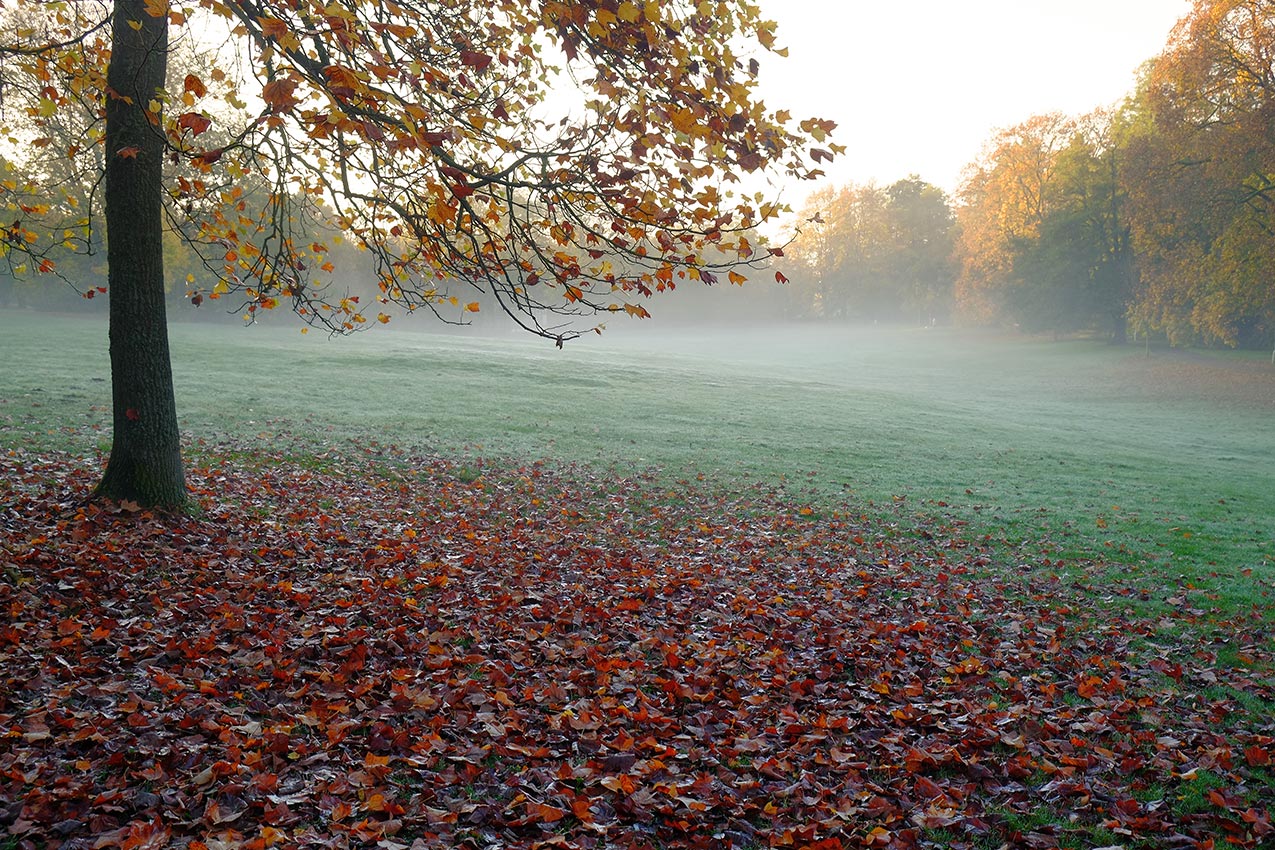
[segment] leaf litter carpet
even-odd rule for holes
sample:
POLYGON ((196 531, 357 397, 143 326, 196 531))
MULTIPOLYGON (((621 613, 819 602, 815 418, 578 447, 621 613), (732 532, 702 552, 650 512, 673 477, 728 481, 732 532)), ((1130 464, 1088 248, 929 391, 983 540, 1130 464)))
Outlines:
POLYGON ((1269 604, 1224 619, 1190 587, 1090 586, 1083 566, 1050 560, 1048 540, 1017 547, 968 536, 960 524, 830 508, 813 496, 755 484, 724 491, 705 483, 570 467, 461 464, 376 445, 301 461, 206 446, 188 477, 200 511, 176 517, 86 503, 92 478, 82 457, 12 451, 0 460, 0 678, 0 848, 180 847, 587 848, 1240 847, 1275 846, 1271 760, 1275 752, 1269 604), (1128 600, 1150 595, 1170 601, 1153 615, 1128 600), (1217 663, 1224 647, 1238 663, 1217 663))

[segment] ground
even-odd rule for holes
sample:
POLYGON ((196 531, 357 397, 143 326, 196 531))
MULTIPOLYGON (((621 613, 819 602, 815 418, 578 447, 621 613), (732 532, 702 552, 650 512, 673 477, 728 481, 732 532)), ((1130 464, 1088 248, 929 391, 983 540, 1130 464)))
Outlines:
MULTIPOLYGON (((869 510, 807 487, 599 471, 596 467, 440 457, 369 441, 336 444, 301 460, 250 442, 191 446, 196 516, 171 517, 84 502, 93 478, 80 455, 13 448, 0 461, 0 512, 5 578, 0 588, 0 803, 1 847, 577 847, 581 848, 1262 847, 1274 841, 1272 625, 1268 603, 1219 607, 1217 594, 1184 581, 1166 589, 1134 566, 1114 581, 1107 563, 1051 557, 1049 540, 1006 543, 939 516, 922 523, 903 501, 869 510)), ((1267 594, 1270 577, 1250 577, 1267 594)))

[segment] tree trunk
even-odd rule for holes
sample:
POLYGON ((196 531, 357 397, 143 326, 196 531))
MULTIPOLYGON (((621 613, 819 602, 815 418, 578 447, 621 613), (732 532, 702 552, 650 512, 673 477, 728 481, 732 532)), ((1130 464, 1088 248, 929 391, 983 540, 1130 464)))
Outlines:
POLYGON ((1112 329, 1110 342, 1114 345, 1125 345, 1128 341, 1128 322, 1127 315, 1123 312, 1112 314, 1112 329))
POLYGON ((108 75, 106 127, 105 213, 108 247, 113 419, 113 441, 110 459, 95 495, 117 501, 129 500, 145 507, 181 507, 187 500, 180 449, 165 311, 162 238, 163 128, 149 105, 159 100, 165 82, 168 44, 168 20, 148 14, 144 0, 116 0, 113 18, 113 46, 108 75))

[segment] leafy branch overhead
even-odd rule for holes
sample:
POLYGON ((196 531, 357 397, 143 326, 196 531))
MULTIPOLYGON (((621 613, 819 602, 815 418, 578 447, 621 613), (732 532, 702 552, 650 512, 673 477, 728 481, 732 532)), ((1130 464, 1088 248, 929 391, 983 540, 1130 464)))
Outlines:
MULTIPOLYGON (((833 123, 766 108, 755 92, 763 58, 777 53, 775 26, 747 2, 526 2, 398 3, 387 0, 203 0, 181 4, 146 0, 141 16, 166 17, 172 45, 168 86, 145 106, 153 128, 164 136, 169 225, 186 237, 220 278, 208 291, 190 291, 196 301, 237 295, 249 314, 287 302, 305 318, 342 331, 356 328, 372 305, 340 297, 328 283, 333 230, 374 256, 382 305, 432 310, 472 303, 457 287, 476 286, 528 328, 557 339, 579 333, 568 317, 615 311, 646 315, 637 300, 688 279, 709 282, 770 255, 755 231, 782 211, 778 200, 731 185, 754 173, 813 179, 840 148, 827 139, 833 123), (545 324, 556 313, 566 324, 545 324)), ((99 124, 107 100, 127 97, 106 85, 112 3, 16 1, 8 4, 2 47, 8 78, 22 79, 25 109, 6 129, 11 145, 1 200, 19 216, 5 245, 30 255, 90 225, 90 211, 67 201, 79 188, 46 189, 36 164, 43 150, 73 160, 139 156, 136 144, 104 152, 99 124), (78 114, 78 139, 62 131, 70 114, 78 114)))

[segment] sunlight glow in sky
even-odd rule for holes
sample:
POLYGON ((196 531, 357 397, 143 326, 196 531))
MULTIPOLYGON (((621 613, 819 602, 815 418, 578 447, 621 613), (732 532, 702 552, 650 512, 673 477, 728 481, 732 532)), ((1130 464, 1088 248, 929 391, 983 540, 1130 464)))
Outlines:
MULTIPOLYGON (((966 165, 974 161, 996 128, 1012 126, 1036 114, 1055 111, 1078 115, 1115 104, 1133 90, 1138 67, 1161 51, 1175 22, 1190 10, 1191 0, 912 0, 897 3, 869 0, 761 0, 765 16, 779 23, 777 43, 791 48, 788 59, 762 55, 763 96, 769 108, 789 108, 796 117, 818 116, 839 122, 834 141, 847 146, 847 154, 826 169, 833 184, 876 182, 885 186, 912 173, 952 193, 966 165)), ((812 187, 808 183, 790 191, 789 203, 798 203, 812 187)))

